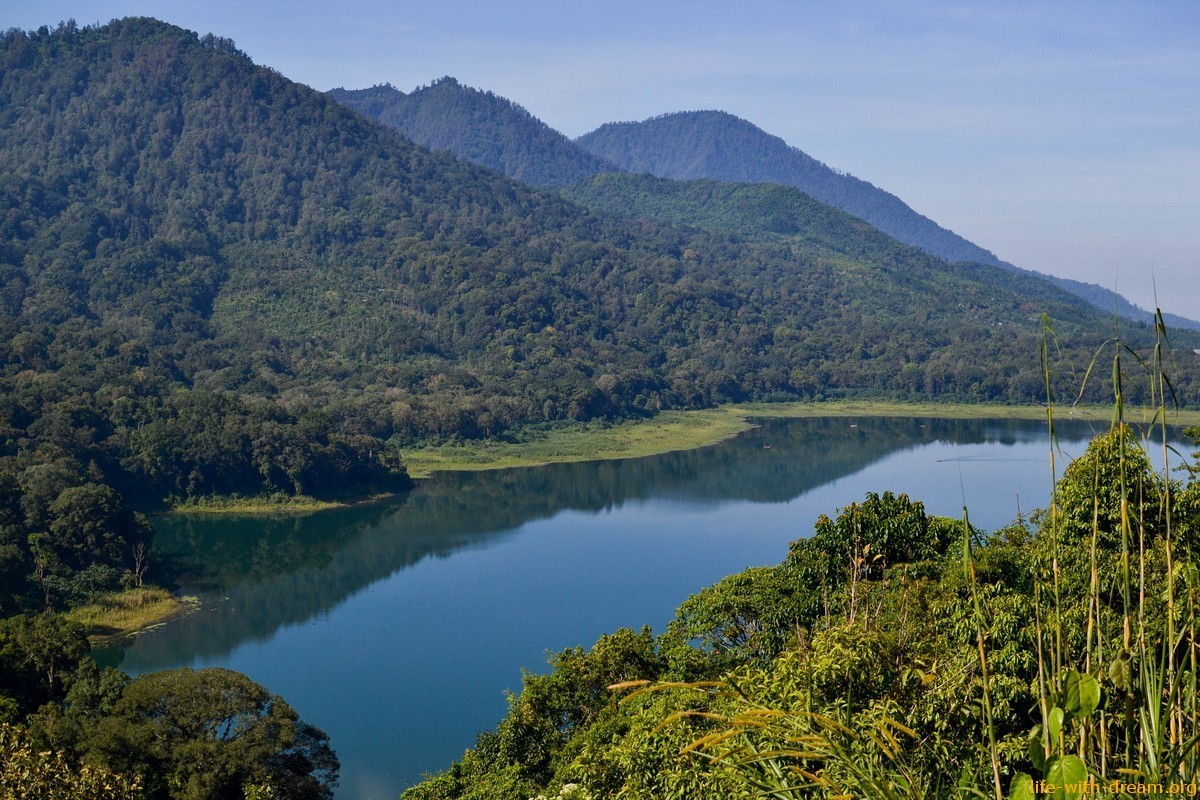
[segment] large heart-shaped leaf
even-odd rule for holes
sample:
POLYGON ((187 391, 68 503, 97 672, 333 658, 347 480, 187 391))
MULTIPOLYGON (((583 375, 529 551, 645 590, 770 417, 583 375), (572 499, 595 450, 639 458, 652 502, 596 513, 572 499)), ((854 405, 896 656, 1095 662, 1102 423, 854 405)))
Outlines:
POLYGON ((1100 704, 1101 697, 1100 684, 1093 676, 1073 670, 1069 670, 1066 675, 1064 705, 1067 711, 1077 718, 1087 717, 1093 713, 1100 704))
POLYGON ((1072 755, 1054 756, 1046 762, 1045 774, 1047 783, 1055 786, 1053 797, 1065 800, 1076 800, 1086 792, 1089 792, 1089 777, 1086 765, 1078 756, 1072 755))

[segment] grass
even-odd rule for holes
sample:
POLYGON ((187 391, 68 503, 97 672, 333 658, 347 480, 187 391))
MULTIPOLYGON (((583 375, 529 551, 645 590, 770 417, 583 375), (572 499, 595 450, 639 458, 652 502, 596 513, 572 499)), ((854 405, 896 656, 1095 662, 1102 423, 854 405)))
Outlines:
POLYGON ((155 586, 143 586, 100 597, 95 602, 74 608, 67 613, 68 618, 83 625, 91 638, 103 638, 121 636, 147 629, 182 611, 195 601, 177 598, 165 589, 155 586))
MULTIPOLYGON (((411 477, 424 478, 437 471, 483 470, 544 465, 554 463, 639 457, 711 445, 732 437, 753 426, 753 418, 787 418, 857 416, 894 416, 931 418, 1046 419, 1045 407, 971 404, 878 402, 874 401, 839 401, 835 402, 758 403, 730 405, 708 410, 664 412, 649 420, 624 422, 608 426, 578 425, 527 434, 528 439, 518 442, 488 441, 406 449, 402 456, 411 477)), ((1069 418, 1109 420, 1112 412, 1108 407, 1077 407, 1059 413, 1069 418)), ((1172 420, 1181 424, 1200 424, 1200 410, 1173 413, 1172 420)))
POLYGON ((532 466, 556 463, 639 457, 705 446, 730 438, 753 426, 744 416, 725 408, 686 412, 674 411, 662 413, 649 420, 624 422, 607 426, 581 425, 528 434, 528 438, 522 442, 481 441, 455 445, 409 449, 403 452, 404 462, 412 478, 424 478, 436 471, 477 470, 532 466))
POLYGON ((305 495, 291 495, 278 493, 270 495, 262 495, 245 497, 237 495, 189 498, 172 503, 171 513, 200 514, 250 514, 305 513, 347 507, 364 502, 372 502, 388 495, 372 495, 358 500, 321 500, 305 495))

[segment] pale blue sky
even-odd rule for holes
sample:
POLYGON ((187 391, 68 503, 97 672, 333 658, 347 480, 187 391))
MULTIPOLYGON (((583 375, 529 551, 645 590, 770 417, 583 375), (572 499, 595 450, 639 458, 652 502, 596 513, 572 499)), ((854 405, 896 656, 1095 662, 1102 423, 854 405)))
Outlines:
POLYGON ((571 137, 611 120, 635 120, 676 110, 719 109, 738 114, 828 164, 888 189, 925 215, 1020 266, 1114 287, 1144 307, 1153 307, 1152 273, 1163 310, 1200 318, 1200 4, 1197 0, 950 2, 898 0, 717 3, 703 0, 582 3, 523 0, 426 3, 306 0, 6 0, 0 10, 0 26, 30 28, 71 18, 84 25, 138 13, 231 38, 256 61, 319 90, 389 82, 406 91, 446 74, 509 98, 571 137))

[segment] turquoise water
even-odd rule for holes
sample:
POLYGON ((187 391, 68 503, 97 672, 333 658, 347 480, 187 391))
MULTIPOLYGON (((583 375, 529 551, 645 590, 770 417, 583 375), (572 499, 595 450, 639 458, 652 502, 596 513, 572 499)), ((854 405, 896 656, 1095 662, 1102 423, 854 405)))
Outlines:
MULTIPOLYGON (((425 773, 443 770, 506 712, 505 690, 519 691, 522 670, 542 671, 547 651, 591 644, 604 632, 647 624, 659 632, 688 594, 746 567, 780 562, 790 541, 810 534, 814 520, 875 491, 906 492, 933 513, 960 517, 965 503, 974 525, 992 530, 1047 502, 1051 482, 1046 425, 1037 422, 834 418, 769 422, 735 439, 710 448, 641 459, 444 476, 424 482, 404 498, 359 509, 274 518, 185 517, 156 520, 156 547, 184 568, 183 589, 202 598, 202 609, 101 656, 133 675, 164 668, 222 666, 241 671, 287 699, 306 720, 326 730, 343 764, 338 800, 391 800, 425 773)), ((1060 423, 1058 469, 1086 447, 1092 425, 1060 423)))

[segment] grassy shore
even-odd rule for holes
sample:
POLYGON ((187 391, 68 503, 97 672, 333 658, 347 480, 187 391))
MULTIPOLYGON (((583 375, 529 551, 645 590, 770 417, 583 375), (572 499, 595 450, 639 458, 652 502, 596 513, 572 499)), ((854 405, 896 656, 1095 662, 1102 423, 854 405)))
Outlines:
POLYGON ((144 586, 97 598, 95 602, 74 608, 67 613, 68 618, 83 625, 87 631, 89 638, 100 639, 122 636, 148 629, 162 623, 191 606, 189 600, 176 598, 165 589, 154 586, 144 586))
POLYGON ((277 494, 245 497, 236 495, 190 498, 174 503, 171 508, 171 513, 201 514, 249 514, 304 513, 347 507, 376 501, 391 495, 379 494, 340 500, 321 500, 305 495, 289 495, 277 494))
POLYGON ((539 432, 531 432, 520 442, 482 441, 447 446, 414 448, 403 451, 403 460, 412 478, 428 477, 433 471, 478 470, 542 465, 556 463, 638 457, 705 446, 734 436, 753 426, 745 417, 724 408, 706 410, 684 412, 678 411, 664 412, 648 420, 631 421, 608 425, 586 424, 539 432))
MULTIPOLYGON (((753 426, 753 418, 781 418, 870 416, 894 416, 936 418, 1045 419, 1047 410, 1041 406, 1021 406, 931 403, 926 404, 862 401, 840 401, 819 403, 741 404, 706 410, 665 412, 649 420, 625 422, 608 426, 580 425, 531 434, 520 442, 473 442, 455 445, 406 449, 402 454, 411 477, 425 478, 435 471, 478 470, 541 465, 553 463, 637 457, 710 445, 731 437, 753 426)), ((1056 408, 1055 419, 1092 419, 1106 422, 1112 415, 1108 407, 1056 408)), ((1177 424, 1200 425, 1200 411, 1188 411, 1175 414, 1170 421, 1177 424)), ((1140 421, 1139 412, 1132 409, 1126 414, 1130 422, 1140 421)))

